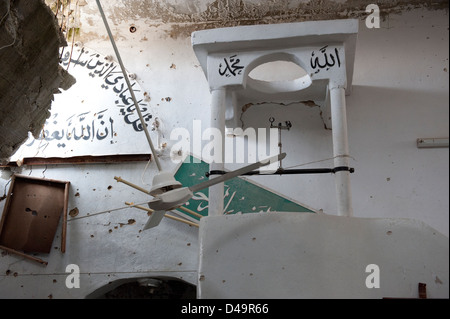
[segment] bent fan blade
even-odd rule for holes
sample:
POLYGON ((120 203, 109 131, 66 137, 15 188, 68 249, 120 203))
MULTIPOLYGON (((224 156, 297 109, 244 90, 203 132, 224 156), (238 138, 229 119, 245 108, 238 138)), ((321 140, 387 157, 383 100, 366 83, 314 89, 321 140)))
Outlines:
POLYGON ((146 224, 143 229, 144 230, 158 226, 163 218, 165 214, 165 211, 163 210, 159 211, 156 211, 152 212, 146 224))
POLYGON ((148 202, 148 206, 154 211, 148 221, 143 230, 157 226, 161 221, 164 216, 165 212, 173 209, 185 203, 192 198, 194 192, 228 180, 256 169, 260 167, 268 165, 271 163, 282 160, 286 156, 286 152, 266 159, 227 173, 221 176, 199 184, 189 187, 184 187, 172 190, 155 196, 154 199, 148 202))

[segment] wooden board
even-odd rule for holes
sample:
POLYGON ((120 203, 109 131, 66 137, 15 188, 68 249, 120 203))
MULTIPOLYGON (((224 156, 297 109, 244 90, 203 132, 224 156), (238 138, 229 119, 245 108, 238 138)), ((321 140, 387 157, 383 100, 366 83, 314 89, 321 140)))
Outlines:
POLYGON ((64 218, 67 213, 67 206, 69 182, 14 175, 11 184, 0 224, 0 246, 8 248, 8 251, 16 251, 26 253, 50 253, 55 235, 62 213, 63 215, 63 233, 61 243, 62 245, 61 250, 65 252, 65 225, 66 219, 64 218))
POLYGON ((5 165, 0 165, 0 167, 16 167, 24 165, 28 166, 39 165, 71 165, 94 164, 102 164, 121 163, 128 162, 151 161, 151 154, 118 154, 116 155, 92 156, 91 155, 87 156, 58 157, 33 157, 23 158, 19 166, 19 164, 15 162, 10 162, 5 165))

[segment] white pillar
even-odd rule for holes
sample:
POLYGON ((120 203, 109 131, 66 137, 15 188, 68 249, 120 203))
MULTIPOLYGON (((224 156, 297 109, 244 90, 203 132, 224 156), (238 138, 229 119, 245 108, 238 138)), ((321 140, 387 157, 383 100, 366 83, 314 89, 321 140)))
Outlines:
MULTIPOLYGON (((225 126, 226 96, 226 89, 223 87, 212 90, 211 117, 210 124, 211 128, 217 128, 221 133, 221 141, 214 140, 214 152, 221 151, 221 162, 212 162, 210 165, 210 170, 224 170, 224 162, 225 156, 224 152, 225 148, 225 126)), ((208 208, 209 216, 215 216, 222 215, 224 207, 223 201, 224 197, 224 183, 219 183, 209 188, 209 206, 208 208)), ((217 177, 217 175, 212 175, 210 179, 217 177)))
MULTIPOLYGON (((330 84, 330 102, 331 106, 332 128, 333 145, 334 165, 336 167, 349 167, 349 152, 347 130, 346 105, 345 98, 345 89, 337 85, 330 84)), ((351 200, 350 175, 350 171, 343 171, 335 172, 335 182, 337 198, 337 210, 339 216, 345 216, 349 217, 353 216, 353 212, 351 200)))

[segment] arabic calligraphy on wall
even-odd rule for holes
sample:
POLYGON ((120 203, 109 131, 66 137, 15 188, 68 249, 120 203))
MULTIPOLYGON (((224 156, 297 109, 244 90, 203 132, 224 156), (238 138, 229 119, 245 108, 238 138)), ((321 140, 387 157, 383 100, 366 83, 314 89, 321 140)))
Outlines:
POLYGON ((229 77, 233 76, 240 75, 244 66, 240 65, 240 60, 237 56, 236 54, 224 59, 222 60, 224 61, 219 64, 219 68, 218 71, 221 76, 229 77))
MULTIPOLYGON (((63 52, 61 58, 60 65, 76 78, 76 83, 68 90, 56 95, 52 104, 49 117, 45 123, 39 135, 36 139, 30 135, 28 139, 11 159, 13 160, 25 157, 58 157, 95 155, 133 154, 138 149, 145 149, 146 145, 142 125, 136 110, 134 102, 119 65, 111 59, 88 48, 81 47, 75 49, 71 52, 63 52)), ((154 115, 150 111, 150 107, 146 101, 145 93, 135 79, 130 78, 131 86, 141 110, 144 121, 149 124, 154 115)))
MULTIPOLYGON (((338 47, 333 47, 326 45, 316 50, 312 50, 310 58, 310 66, 313 72, 317 74, 321 71, 328 71, 334 68, 340 68, 342 63, 338 47)), ((246 67, 240 63, 242 63, 237 54, 235 54, 228 57, 224 57, 219 63, 218 70, 220 76, 229 78, 231 77, 235 77, 242 74, 242 70, 246 67)))
MULTIPOLYGON (((112 90, 118 97, 115 102, 115 107, 119 108, 120 113, 123 117, 126 124, 130 124, 135 131, 142 131, 143 129, 139 118, 135 109, 134 103, 130 94, 119 65, 111 61, 106 57, 82 47, 72 59, 70 52, 66 52, 62 58, 61 65, 65 67, 69 66, 73 70, 77 67, 85 68, 88 73, 89 77, 95 78, 97 77, 102 80, 100 87, 103 90, 112 90)), ((153 117, 148 111, 148 105, 144 103, 143 98, 137 101, 142 113, 144 119, 147 123, 153 117)), ((141 92, 136 82, 132 80, 131 85, 136 96, 141 92)))
MULTIPOLYGON (((62 123, 58 123, 62 121, 56 112, 45 122, 44 127, 38 139, 40 143, 40 148, 47 147, 49 141, 57 141, 57 147, 62 148, 66 147, 66 143, 62 140, 68 141, 72 140, 77 141, 91 141, 95 140, 100 141, 109 138, 112 145, 114 143, 113 139, 115 134, 113 124, 114 126, 114 121, 112 117, 104 118, 104 114, 107 110, 106 109, 96 113, 90 112, 84 112, 80 114, 75 114, 71 115, 67 118, 63 119, 62 123), (50 123, 53 124, 54 130, 50 131, 45 128, 51 126, 50 123), (43 139, 47 143, 42 143, 43 139)), ((31 146, 37 141, 34 138, 30 143, 26 144, 27 148, 31 146)))
POLYGON ((318 73, 324 69, 327 71, 334 67, 340 68, 341 64, 341 61, 339 56, 339 52, 338 48, 334 48, 331 53, 327 52, 327 49, 329 49, 328 44, 317 51, 312 51, 310 61, 310 65, 314 72, 314 73, 318 73))

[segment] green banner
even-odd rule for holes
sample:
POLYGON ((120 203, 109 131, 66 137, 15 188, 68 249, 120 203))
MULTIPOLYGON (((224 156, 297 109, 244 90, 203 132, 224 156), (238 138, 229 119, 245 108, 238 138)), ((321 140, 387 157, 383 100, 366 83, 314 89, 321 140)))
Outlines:
MULTIPOLYGON (((238 177, 224 182, 224 214, 238 214, 266 212, 306 212, 315 213, 312 209, 308 208, 303 205, 270 190, 242 177, 238 177)), ((178 169, 175 175, 176 180, 180 182, 186 187, 201 183, 207 179, 206 174, 209 170, 209 164, 191 156, 188 156, 178 169)), ((208 216, 208 188, 195 193, 193 198, 191 199, 183 206, 204 216, 208 216)), ((184 211, 179 210, 180 213, 188 215, 193 218, 198 220, 200 218, 188 214, 184 211)))

